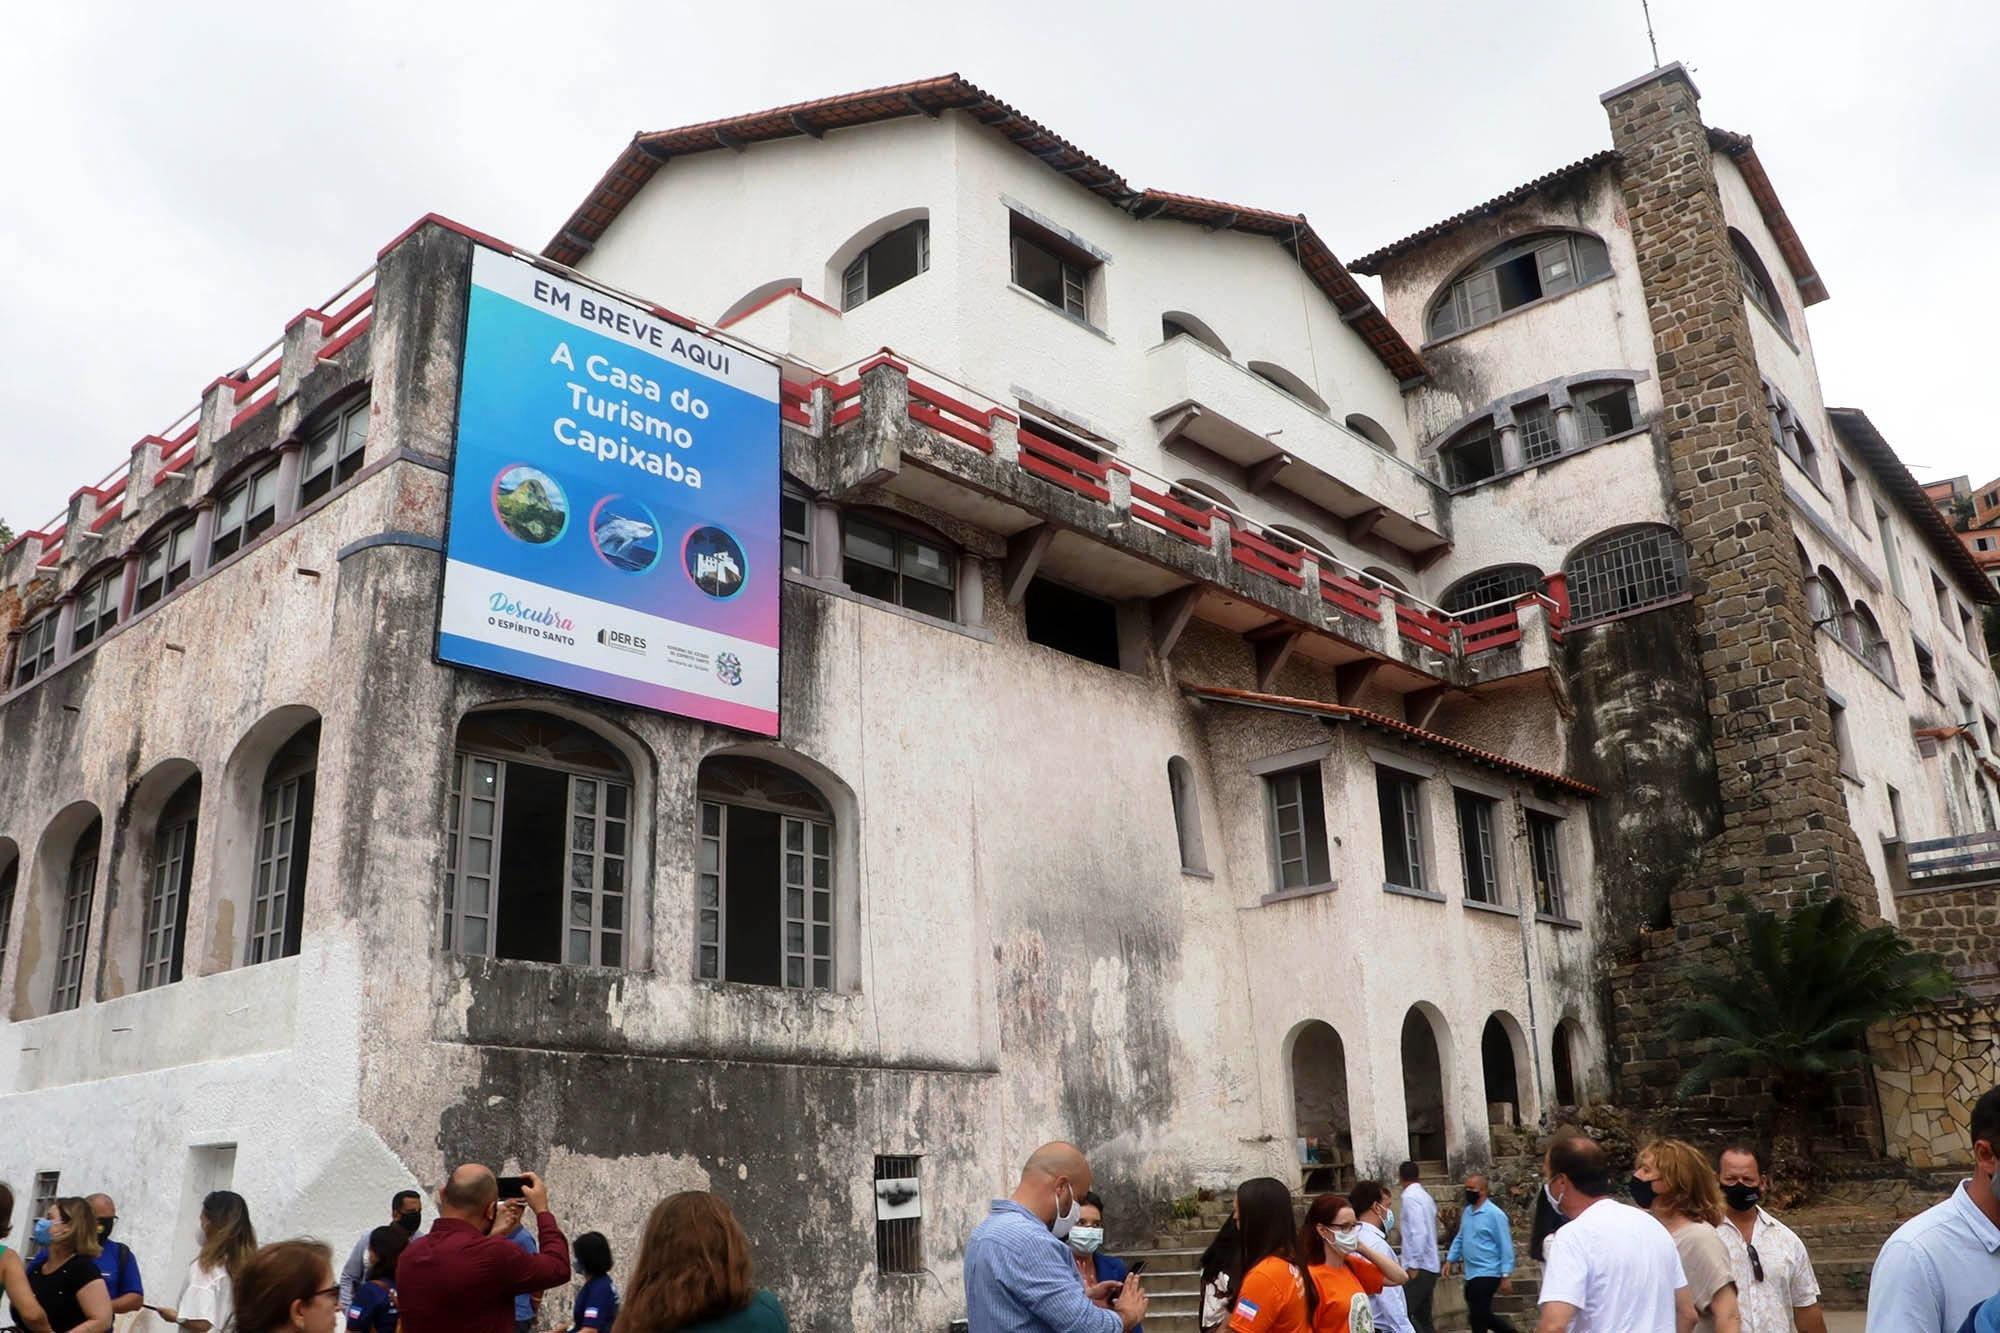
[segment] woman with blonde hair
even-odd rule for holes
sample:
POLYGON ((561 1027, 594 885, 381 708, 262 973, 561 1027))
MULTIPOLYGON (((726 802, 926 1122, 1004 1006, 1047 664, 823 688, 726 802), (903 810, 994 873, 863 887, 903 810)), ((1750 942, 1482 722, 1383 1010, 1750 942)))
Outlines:
POLYGON ((685 1191, 664 1198, 652 1211, 645 1226, 638 1258, 612 1333, 790 1333, 786 1316, 775 1296, 754 1286, 750 1242, 723 1199, 707 1191, 685 1191))
POLYGON ((231 1191, 213 1191, 204 1198, 200 1215, 202 1245, 191 1266, 177 1307, 154 1307, 160 1317, 192 1333, 227 1333, 235 1311, 234 1284, 259 1247, 244 1198, 231 1191))
POLYGON ((1723 1218, 1720 1184, 1705 1155, 1683 1140, 1661 1139, 1641 1148, 1629 1189, 1635 1203, 1651 1212, 1672 1235, 1687 1279, 1688 1292, 1697 1310, 1696 1333, 1740 1333, 1739 1303, 1729 1253, 1715 1227, 1723 1218))
POLYGON ((82 1197, 57 1198, 34 1227, 33 1240, 47 1252, 28 1267, 28 1283, 52 1333, 108 1333, 112 1322, 111 1297, 95 1261, 101 1250, 97 1220, 88 1202, 82 1197))

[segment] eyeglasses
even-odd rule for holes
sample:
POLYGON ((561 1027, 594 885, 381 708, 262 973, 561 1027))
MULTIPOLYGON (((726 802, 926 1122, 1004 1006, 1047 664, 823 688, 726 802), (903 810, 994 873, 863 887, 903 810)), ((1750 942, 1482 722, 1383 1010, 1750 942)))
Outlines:
POLYGON ((340 1289, 337 1283, 335 1285, 314 1291, 309 1299, 314 1300, 326 1296, 338 1296, 340 1289))
POLYGON ((1754 1245, 1746 1243, 1747 1254, 1751 1265, 1754 1279, 1761 1283, 1766 1279, 1760 1257, 1754 1245))

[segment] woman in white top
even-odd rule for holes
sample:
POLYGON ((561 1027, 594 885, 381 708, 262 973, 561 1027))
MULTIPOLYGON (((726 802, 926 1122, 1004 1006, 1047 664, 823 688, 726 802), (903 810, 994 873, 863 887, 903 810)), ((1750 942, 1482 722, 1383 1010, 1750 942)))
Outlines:
POLYGON ((257 1250, 257 1241, 244 1199, 232 1191, 215 1191, 205 1197, 201 1211, 202 1246, 191 1267, 177 1307, 155 1307, 160 1317, 191 1333, 227 1333, 234 1318, 233 1284, 237 1275, 257 1250))

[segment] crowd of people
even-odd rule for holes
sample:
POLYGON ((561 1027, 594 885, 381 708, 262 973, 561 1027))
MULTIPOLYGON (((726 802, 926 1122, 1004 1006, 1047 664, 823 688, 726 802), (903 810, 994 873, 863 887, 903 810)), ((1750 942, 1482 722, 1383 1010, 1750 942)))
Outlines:
POLYGON ((502 1178, 483 1165, 457 1167, 435 1197, 436 1216, 426 1230, 422 1195, 407 1189, 393 1195, 387 1222, 357 1237, 336 1275, 334 1249, 316 1239, 291 1239, 259 1247, 246 1202, 230 1190, 209 1193, 199 1209, 201 1244, 172 1306, 147 1301, 136 1256, 112 1235, 118 1217, 114 1200, 103 1194, 55 1199, 33 1225, 31 1252, 7 1246, 16 1197, 0 1182, 0 1278, 13 1326, 34 1333, 110 1333, 115 1318, 148 1310, 179 1333, 410 1333, 527 1333, 539 1324, 543 1294, 577 1281, 578 1287, 558 1333, 789 1333, 788 1318, 776 1297, 755 1284, 751 1243, 724 1200, 706 1191, 684 1191, 661 1199, 648 1217, 625 1295, 612 1280, 613 1256, 607 1237, 590 1231, 569 1242, 551 1209, 547 1187, 534 1173, 502 1178))
MULTIPOLYGON (((1578 1131, 1555 1133, 1545 1152, 1528 1249, 1541 1266, 1534 1333, 1827 1333, 1820 1289, 1808 1251, 1797 1234, 1763 1206, 1769 1164, 1758 1147, 1735 1142, 1711 1158, 1686 1141, 1667 1138, 1641 1145, 1621 1192, 1604 1147, 1578 1131)), ((1480 1172, 1466 1175, 1455 1232, 1442 1248, 1437 1206, 1413 1161, 1400 1167, 1400 1253, 1388 1241, 1399 1211, 1387 1186, 1370 1180, 1310 1198, 1300 1222, 1290 1186, 1270 1176, 1247 1180, 1235 1190, 1231 1212, 1200 1259, 1200 1324, 1204 1333, 1434 1333, 1435 1292, 1441 1276, 1461 1276, 1471 1333, 1518 1333, 1494 1308, 1511 1291, 1516 1262, 1513 1223, 1480 1172)), ((1102 1210, 1087 1157, 1071 1143, 1050 1143, 1029 1157, 1012 1197, 995 1201, 966 1244, 965 1287, 970 1333, 1122 1333, 1140 1327, 1150 1305, 1139 1270, 1103 1252, 1102 1210)), ((1903 1224, 1881 1248, 1868 1284, 1867 1333, 2000 1333, 2000 1087, 1972 1108, 1973 1172, 1949 1197, 1903 1224)))

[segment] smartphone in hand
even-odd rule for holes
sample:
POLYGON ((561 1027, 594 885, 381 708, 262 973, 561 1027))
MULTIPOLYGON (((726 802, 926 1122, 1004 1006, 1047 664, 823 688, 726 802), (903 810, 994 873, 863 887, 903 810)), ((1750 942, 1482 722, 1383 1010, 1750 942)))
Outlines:
POLYGON ((501 1200, 520 1199, 524 1197, 525 1176, 501 1176, 497 1178, 498 1196, 501 1200))

